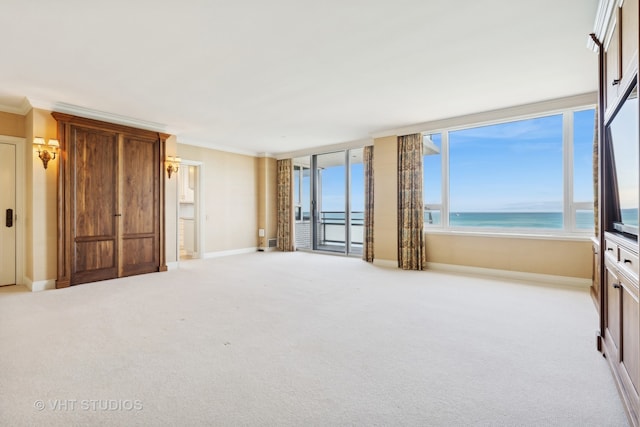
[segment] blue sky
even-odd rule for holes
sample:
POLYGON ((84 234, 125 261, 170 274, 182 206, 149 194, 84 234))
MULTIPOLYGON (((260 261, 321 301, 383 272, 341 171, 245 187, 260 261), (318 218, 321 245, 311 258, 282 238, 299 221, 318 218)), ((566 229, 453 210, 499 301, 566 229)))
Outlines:
MULTIPOLYGON (((531 212, 562 212, 563 188, 562 114, 545 117, 449 132, 450 184, 450 212, 487 212, 494 211, 531 212)), ((594 110, 574 112, 574 201, 579 202, 593 201, 592 159, 594 120, 594 110)), ((344 165, 324 168, 322 172, 322 211, 344 211, 345 183, 344 165)), ((425 184, 424 197, 425 203, 441 204, 441 155, 425 156, 424 172, 425 184)), ((364 176, 362 163, 352 164, 352 211, 362 211, 364 207, 364 176)), ((430 136, 434 143, 441 148, 440 134, 430 136)), ((309 203, 308 194, 303 199, 304 212, 308 210, 309 203)), ((303 185, 308 186, 308 179, 303 185)))
POLYGON ((450 212, 475 211, 562 211, 563 176, 562 171, 562 115, 457 131, 449 133, 450 185, 450 212))
MULTIPOLYGON (((345 170, 343 165, 325 168, 322 172, 322 211, 339 211, 341 212, 345 210, 345 170)), ((364 172, 362 163, 352 164, 351 171, 351 211, 364 211, 364 172)))
MULTIPOLYGON (((501 211, 561 211, 563 195, 562 115, 555 115, 546 117, 449 132, 450 181, 450 212, 474 211, 478 212, 501 211)), ((593 201, 591 162, 594 119, 593 110, 576 113, 574 117, 575 149, 575 165, 574 193, 577 201, 593 201)), ((425 158, 425 203, 441 203, 440 155, 432 155, 425 158)), ((440 134, 432 137, 435 144, 441 146, 440 134)))

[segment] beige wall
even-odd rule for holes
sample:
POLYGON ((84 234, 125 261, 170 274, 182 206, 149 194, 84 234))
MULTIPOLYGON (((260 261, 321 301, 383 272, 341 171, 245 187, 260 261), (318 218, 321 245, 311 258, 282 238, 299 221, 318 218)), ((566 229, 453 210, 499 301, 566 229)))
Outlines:
MULTIPOLYGON (((179 255, 179 249, 177 243, 177 206, 178 200, 177 187, 178 179, 176 179, 176 175, 172 175, 171 179, 169 179, 165 170, 163 174, 165 181, 165 243, 166 263, 172 263, 178 261, 179 255)), ((175 156, 177 152, 177 140, 175 136, 171 136, 166 140, 165 149, 165 156, 175 156)))
POLYGON ((26 120, 25 116, 20 115, 11 113, 4 112, 0 112, 0 135, 4 135, 18 137, 26 137, 26 120))
POLYGON ((259 247, 267 248, 267 239, 276 237, 277 228, 277 211, 276 206, 277 196, 276 192, 277 180, 277 172, 276 174, 277 162, 275 158, 258 158, 258 167, 257 182, 258 188, 258 228, 265 229, 265 238, 259 238, 259 247))
POLYGON ((590 279, 592 272, 592 245, 590 240, 578 241, 534 239, 507 237, 436 234, 426 234, 426 241, 427 262, 532 273, 574 277, 590 279))
POLYGON ((257 217, 258 207, 258 159, 254 157, 230 153, 182 144, 177 145, 178 154, 182 159, 202 162, 203 183, 202 187, 204 203, 204 232, 203 253, 253 248, 258 246, 258 221, 257 217))
POLYGON ((57 137, 57 123, 48 110, 32 109, 25 118, 26 156, 26 210, 25 233, 26 237, 25 248, 25 276, 33 282, 38 282, 56 279, 57 273, 57 185, 58 158, 49 162, 46 171, 33 145, 33 137, 42 137, 48 140, 57 137))
MULTIPOLYGON (((590 279, 592 269, 591 240, 577 241, 491 236, 458 235, 434 233, 426 235, 427 262, 465 266, 590 279)), ((374 144, 374 256, 377 261, 397 262, 397 136, 375 139, 374 144)))
POLYGON ((24 274, 27 279, 32 280, 33 276, 33 187, 33 173, 35 162, 34 160, 36 153, 33 147, 33 109, 25 117, 25 137, 26 141, 24 149, 25 167, 25 210, 24 214, 25 230, 24 253, 25 253, 24 266, 24 274))
POLYGON ((15 136, 19 138, 25 138, 26 132, 26 117, 18 114, 6 113, 0 110, 0 135, 15 136))

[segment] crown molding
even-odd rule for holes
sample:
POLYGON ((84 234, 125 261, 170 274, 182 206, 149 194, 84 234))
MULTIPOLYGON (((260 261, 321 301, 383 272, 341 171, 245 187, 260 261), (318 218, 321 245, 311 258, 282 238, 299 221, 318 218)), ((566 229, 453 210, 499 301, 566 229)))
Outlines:
POLYGON ((177 144, 184 145, 188 145, 220 151, 236 154, 244 155, 254 157, 260 157, 260 153, 248 150, 241 149, 234 147, 224 145, 214 144, 210 142, 184 137, 177 135, 177 144))
POLYGON ((400 136, 418 133, 440 131, 444 129, 453 129, 474 126, 495 124, 507 120, 513 120, 524 119, 547 113, 551 114, 565 110, 593 105, 597 104, 597 91, 584 94, 527 104, 450 118, 421 123, 405 127, 378 132, 370 135, 374 139, 391 136, 400 136))
POLYGON ((91 119, 142 129, 148 130, 156 132, 167 133, 167 125, 159 123, 130 117, 106 112, 61 102, 49 102, 30 98, 29 100, 33 108, 45 109, 54 112, 58 112, 91 119))
POLYGON ((373 138, 365 138, 367 139, 362 139, 339 143, 328 145, 314 147, 290 152, 280 153, 274 157, 279 160, 317 154, 327 153, 349 149, 355 149, 370 145, 373 145, 373 138))
POLYGON ((0 104, 0 111, 2 112, 20 115, 24 116, 33 108, 26 96, 22 101, 22 102, 19 106, 15 106, 7 105, 0 104))

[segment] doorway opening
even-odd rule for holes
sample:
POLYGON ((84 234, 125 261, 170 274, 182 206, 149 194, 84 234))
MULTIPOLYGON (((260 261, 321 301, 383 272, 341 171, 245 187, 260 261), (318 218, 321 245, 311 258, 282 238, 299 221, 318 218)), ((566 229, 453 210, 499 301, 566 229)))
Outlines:
POLYGON ((202 217, 201 213, 202 199, 201 185, 202 167, 200 163, 182 160, 178 174, 178 229, 179 261, 202 258, 202 242, 201 238, 202 232, 202 217))

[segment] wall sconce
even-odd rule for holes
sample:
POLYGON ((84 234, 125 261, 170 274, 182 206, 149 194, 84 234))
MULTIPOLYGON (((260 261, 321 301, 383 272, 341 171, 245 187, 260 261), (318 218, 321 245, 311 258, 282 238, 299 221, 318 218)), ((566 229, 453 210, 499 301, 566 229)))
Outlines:
POLYGON ((47 144, 44 138, 38 137, 34 137, 34 145, 38 146, 37 150, 39 158, 41 159, 43 163, 44 169, 47 169, 48 162, 56 158, 56 150, 59 149, 59 141, 56 139, 50 139, 47 144))
POLYGON ((171 177, 171 175, 179 170, 179 165, 181 161, 181 157, 177 157, 169 156, 167 159, 166 164, 167 164, 166 168, 169 180, 171 177))

